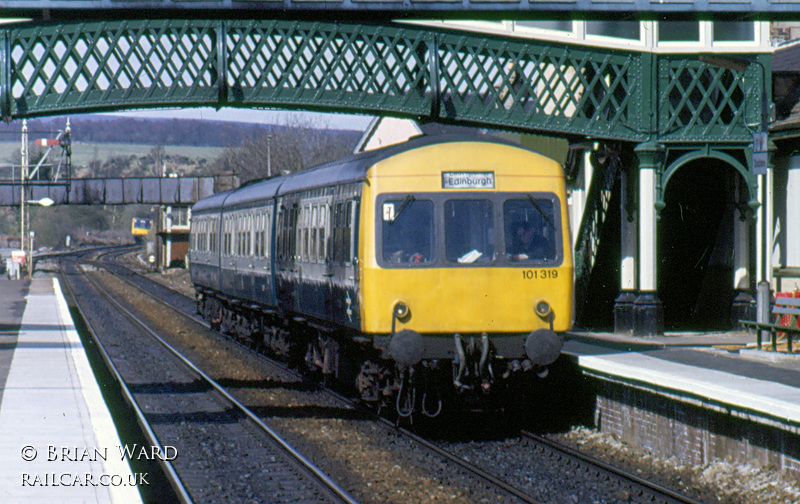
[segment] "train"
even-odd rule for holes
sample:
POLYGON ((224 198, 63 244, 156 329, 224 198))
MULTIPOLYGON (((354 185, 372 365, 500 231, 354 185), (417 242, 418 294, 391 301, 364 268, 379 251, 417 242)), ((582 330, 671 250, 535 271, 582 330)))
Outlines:
POLYGON ((153 218, 148 216, 137 216, 132 219, 131 228, 131 234, 136 237, 139 237, 148 235, 152 229, 153 222, 153 218))
POLYGON ((524 146, 487 135, 419 135, 403 143, 353 155, 308 170, 252 182, 198 201, 192 208, 189 269, 196 292, 197 311, 217 329, 317 373, 323 380, 348 385, 357 397, 378 409, 393 408, 398 415, 435 417, 453 404, 493 404, 511 380, 537 380, 560 355, 565 331, 571 328, 574 316, 573 266, 564 173, 561 164, 524 146))

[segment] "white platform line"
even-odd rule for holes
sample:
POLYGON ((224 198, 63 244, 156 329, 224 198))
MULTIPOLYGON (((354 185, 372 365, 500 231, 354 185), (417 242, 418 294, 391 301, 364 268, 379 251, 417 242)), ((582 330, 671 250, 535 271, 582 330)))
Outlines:
MULTIPOLYGON (((98 442, 98 447, 109 447, 109 458, 104 462, 106 474, 121 475, 124 481, 133 481, 133 474, 127 460, 121 457, 118 449, 122 444, 107 406, 104 401, 94 374, 92 370, 71 316, 68 305, 63 295, 58 279, 53 277, 53 287, 56 294, 59 315, 66 340, 72 343, 70 346, 82 393, 88 407, 90 418, 90 425, 98 442)), ((142 502, 140 494, 135 486, 115 487, 111 495, 113 503, 138 503, 142 502)))
POLYGON ((793 387, 778 383, 736 375, 715 370, 700 368, 656 358, 636 353, 622 353, 597 356, 579 356, 578 360, 580 367, 601 373, 633 380, 677 391, 683 391, 721 403, 755 411, 774 417, 800 423, 800 388, 793 387))
POLYGON ((120 440, 86 356, 58 283, 54 278, 52 284, 54 292, 29 294, 0 405, 0 502, 106 503, 142 503, 127 461, 119 455, 120 440), (107 457, 97 457, 96 453, 105 451, 107 457), (24 456, 33 452, 37 455, 31 459, 24 456), (126 484, 109 485, 112 480, 126 484), (101 483, 103 475, 107 476, 105 485, 101 483))

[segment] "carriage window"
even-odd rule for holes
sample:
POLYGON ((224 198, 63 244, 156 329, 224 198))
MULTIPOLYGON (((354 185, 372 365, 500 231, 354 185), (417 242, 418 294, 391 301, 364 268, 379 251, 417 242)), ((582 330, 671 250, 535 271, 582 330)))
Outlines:
POLYGON ((343 221, 343 259, 347 262, 352 262, 354 258, 354 235, 352 226, 354 221, 354 210, 356 210, 355 203, 352 201, 348 201, 345 210, 343 221))
POLYGON ((319 227, 317 236, 318 240, 317 246, 318 252, 317 260, 323 263, 327 255, 326 244, 326 230, 328 223, 329 214, 327 205, 324 205, 320 207, 319 221, 318 226, 319 227))
POLYGON ((298 247, 295 233, 291 232, 292 229, 297 229, 299 209, 295 204, 289 212, 288 230, 287 233, 288 238, 286 259, 293 260, 296 258, 298 247))
POLYGON ((309 259, 312 261, 316 261, 318 258, 317 241, 319 210, 318 206, 314 205, 312 208, 310 227, 309 246, 308 245, 309 253, 309 259))
POLYGON ((404 199, 390 200, 385 201, 382 206, 382 231, 383 261, 400 264, 424 264, 433 260, 434 240, 433 202, 428 200, 416 200, 410 195, 404 199))
POLYGON ((223 230, 223 241, 224 239, 223 248, 223 254, 228 256, 232 255, 232 251, 231 232, 232 234, 231 217, 226 217, 223 222, 224 229, 223 230))
POLYGON ((248 230, 247 233, 247 255, 252 257, 254 255, 255 241, 254 236, 256 221, 256 215, 250 214, 247 219, 248 230))
POLYGON ((308 250, 308 241, 307 243, 308 233, 309 207, 305 206, 299 209, 299 218, 297 228, 297 239, 296 260, 300 260, 304 261, 307 260, 308 250))
POLYGON ((493 208, 492 202, 488 200, 451 200, 445 202, 445 245, 447 261, 462 264, 482 263, 491 262, 494 257, 494 241, 493 208))
POLYGON ((265 234, 267 219, 265 213, 261 213, 258 217, 259 224, 256 232, 257 234, 257 245, 258 243, 256 254, 257 257, 264 257, 266 254, 266 249, 265 234))
POLYGON ((284 260, 286 256, 286 246, 287 238, 286 229, 288 217, 287 214, 287 210, 282 208, 279 212, 277 218, 277 237, 276 252, 279 260, 284 260))
POLYGON ((241 239, 240 234, 241 230, 241 226, 239 222, 240 218, 239 216, 234 216, 232 223, 232 234, 233 238, 232 247, 232 255, 239 256, 241 252, 241 239))
POLYGON ((253 230, 254 235, 253 242, 253 256, 260 257, 262 253, 261 236, 260 232, 262 224, 262 215, 257 213, 254 217, 254 222, 255 224, 253 230))
POLYGON ((218 248, 217 234, 218 224, 218 219, 213 219, 210 221, 211 227, 211 231, 209 234, 209 241, 210 239, 209 250, 212 252, 217 252, 218 248))
POLYGON ((556 214, 558 208, 553 199, 532 196, 524 199, 514 199, 505 201, 503 207, 504 235, 507 260, 514 261, 530 262, 556 260, 559 221, 556 214))
POLYGON ((240 214, 236 219, 236 255, 241 256, 243 255, 244 243, 244 229, 243 218, 240 214))
POLYGON ((351 247, 352 231, 351 224, 352 202, 346 202, 336 203, 332 210, 332 217, 333 222, 332 229, 332 244, 333 250, 328 252, 332 254, 332 260, 341 263, 352 261, 351 247))
POLYGON ((253 220, 251 215, 246 215, 244 219, 245 226, 244 237, 245 237, 244 254, 246 256, 252 256, 252 229, 253 220))
POLYGON ((204 251, 208 249, 205 246, 205 242, 207 223, 205 220, 200 220, 197 224, 196 233, 193 228, 192 237, 193 238, 192 245, 192 250, 197 251, 204 251))
POLYGON ((246 215, 244 221, 245 225, 244 236, 245 237, 244 254, 246 256, 252 256, 252 225, 253 221, 251 215, 246 215))
POLYGON ((262 231, 263 255, 266 259, 270 257, 271 242, 270 244, 271 236, 271 231, 272 225, 271 212, 267 211, 264 217, 265 222, 262 231))
POLYGON ((289 261, 294 260, 297 252, 296 243, 297 232, 293 231, 297 228, 299 208, 295 205, 290 208, 283 208, 278 215, 278 223, 280 231, 278 235, 278 259, 281 261, 289 261))

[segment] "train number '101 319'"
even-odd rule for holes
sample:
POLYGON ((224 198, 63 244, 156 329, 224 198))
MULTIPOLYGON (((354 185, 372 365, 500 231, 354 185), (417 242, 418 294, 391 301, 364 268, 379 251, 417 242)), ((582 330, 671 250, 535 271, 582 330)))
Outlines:
POLYGON ((537 270, 522 270, 522 274, 524 279, 528 280, 539 279, 556 279, 558 276, 558 269, 539 269, 537 270))

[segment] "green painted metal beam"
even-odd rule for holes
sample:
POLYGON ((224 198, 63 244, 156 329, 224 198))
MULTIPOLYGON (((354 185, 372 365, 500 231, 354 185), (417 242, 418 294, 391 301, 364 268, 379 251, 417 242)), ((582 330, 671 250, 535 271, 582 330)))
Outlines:
POLYGON ((12 25, 0 28, 0 111, 6 120, 36 116, 155 107, 263 107, 381 114, 567 136, 629 141, 749 143, 760 121, 761 99, 769 97, 768 74, 769 56, 760 56, 758 62, 730 69, 700 61, 697 55, 655 54, 425 28, 394 24, 376 25, 280 20, 134 20, 12 25))

